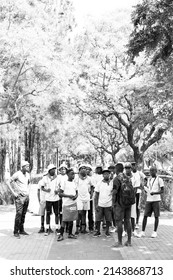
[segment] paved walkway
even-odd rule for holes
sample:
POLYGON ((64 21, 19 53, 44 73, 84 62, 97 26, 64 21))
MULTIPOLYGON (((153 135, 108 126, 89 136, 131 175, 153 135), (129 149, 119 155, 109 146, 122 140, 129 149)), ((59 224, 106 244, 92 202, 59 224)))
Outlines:
MULTIPOLYGON (((15 209, 13 205, 9 206, 0 206, 0 259, 15 260, 92 260, 167 260, 173 260, 173 212, 162 212, 161 215, 159 229, 157 238, 153 239, 150 236, 153 229, 153 218, 148 219, 148 223, 146 233, 146 237, 141 239, 133 237, 132 242, 133 247, 124 247, 116 249, 111 247, 114 242, 114 238, 117 242, 117 234, 112 234, 111 238, 106 238, 103 231, 101 238, 94 238, 89 234, 84 235, 80 234, 77 240, 69 240, 66 235, 64 241, 60 242, 56 242, 57 238, 55 234, 51 234, 47 237, 42 234, 38 234, 40 223, 40 217, 28 212, 26 216, 26 231, 31 235, 27 236, 21 236, 21 239, 14 238, 12 233, 15 213, 15 209)), ((52 220, 52 226, 54 223, 53 218, 52 220)))

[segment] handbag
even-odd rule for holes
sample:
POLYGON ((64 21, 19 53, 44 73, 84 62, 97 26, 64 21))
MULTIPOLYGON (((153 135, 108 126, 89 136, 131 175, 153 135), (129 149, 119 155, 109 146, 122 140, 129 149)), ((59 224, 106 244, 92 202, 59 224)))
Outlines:
POLYGON ((77 204, 75 201, 75 203, 68 205, 64 205, 62 208, 62 220, 67 222, 77 220, 78 216, 77 204))

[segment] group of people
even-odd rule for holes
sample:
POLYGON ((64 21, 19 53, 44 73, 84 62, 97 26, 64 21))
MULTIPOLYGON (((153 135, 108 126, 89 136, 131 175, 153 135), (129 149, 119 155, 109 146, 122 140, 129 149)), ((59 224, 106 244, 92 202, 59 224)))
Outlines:
MULTIPOLYGON (((64 162, 58 169, 53 163, 48 166, 47 170, 38 184, 39 215, 41 216, 41 227, 38 233, 44 233, 46 237, 52 232, 51 225, 51 218, 54 213, 55 219, 55 231, 57 235, 57 241, 62 241, 64 238, 64 232, 68 232, 68 238, 76 239, 79 234, 91 233, 93 237, 97 237, 101 236, 101 225, 105 230, 105 236, 110 237, 112 232, 117 232, 118 242, 112 246, 119 247, 123 246, 122 242, 123 236, 127 235, 127 240, 124 245, 131 246, 131 239, 132 235, 140 238, 145 236, 145 230, 147 223, 147 217, 151 216, 153 212, 155 217, 154 230, 151 236, 153 238, 157 237, 157 231, 159 222, 160 210, 161 193, 163 193, 164 185, 163 180, 158 176, 156 167, 150 167, 150 176, 148 179, 142 172, 138 170, 135 162, 129 163, 118 163, 107 168, 97 167, 94 173, 91 165, 84 163, 80 165, 76 173, 73 168, 67 168, 64 162), (140 207, 141 193, 143 189, 146 193, 147 197, 142 225, 142 231, 139 233, 136 231, 139 227, 140 207), (76 220, 76 229, 73 233, 73 224, 76 220)), ((21 166, 21 170, 16 172, 10 179, 9 187, 15 197, 16 213, 14 228, 14 236, 20 238, 21 234, 28 235, 24 228, 25 217, 29 201, 29 191, 28 186, 30 182, 29 175, 29 163, 24 161, 21 166)))

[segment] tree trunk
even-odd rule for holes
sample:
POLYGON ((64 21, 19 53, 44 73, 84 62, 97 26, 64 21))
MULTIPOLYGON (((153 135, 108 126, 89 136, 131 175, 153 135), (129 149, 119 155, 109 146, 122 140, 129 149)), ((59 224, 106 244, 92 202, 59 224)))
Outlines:
POLYGON ((37 173, 38 175, 41 171, 41 141, 40 136, 39 129, 37 129, 36 138, 37 152, 37 173))
POLYGON ((6 140, 5 140, 1 138, 0 139, 0 182, 4 181, 5 175, 5 169, 6 155, 7 151, 6 140))
POLYGON ((25 128, 25 160, 26 160, 30 163, 30 167, 32 171, 33 165, 33 160, 34 150, 35 134, 35 124, 30 124, 29 128, 25 128))

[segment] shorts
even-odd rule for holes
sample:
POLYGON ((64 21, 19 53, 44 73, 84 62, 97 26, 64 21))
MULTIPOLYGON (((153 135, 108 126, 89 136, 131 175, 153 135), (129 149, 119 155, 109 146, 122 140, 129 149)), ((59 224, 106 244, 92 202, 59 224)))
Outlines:
POLYGON ((43 216, 45 215, 46 205, 46 201, 41 201, 40 204, 39 208, 38 215, 43 216))
POLYGON ((151 216, 154 211, 154 215, 155 217, 159 217, 160 215, 160 201, 156 201, 152 202, 146 202, 144 214, 144 216, 151 217, 151 216))
POLYGON ((130 219, 131 217, 131 206, 129 207, 122 207, 117 203, 114 208, 114 212, 115 220, 118 221, 123 221, 125 219, 130 219))
POLYGON ((90 201, 85 201, 77 200, 77 208, 79 211, 83 210, 87 210, 85 211, 90 210, 90 201))
POLYGON ((100 221, 103 220, 104 216, 106 218, 104 219, 108 222, 112 222, 112 207, 102 207, 98 206, 98 210, 96 210, 96 221, 100 221))
POLYGON ((52 206, 53 208, 54 214, 57 215, 59 214, 59 201, 46 201, 46 210, 48 214, 52 214, 52 206))

